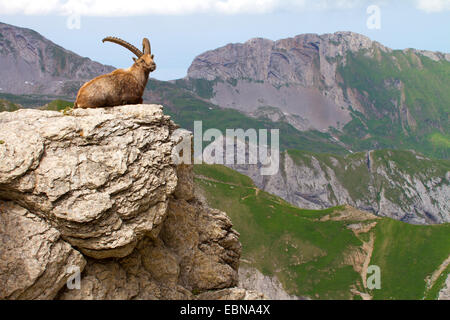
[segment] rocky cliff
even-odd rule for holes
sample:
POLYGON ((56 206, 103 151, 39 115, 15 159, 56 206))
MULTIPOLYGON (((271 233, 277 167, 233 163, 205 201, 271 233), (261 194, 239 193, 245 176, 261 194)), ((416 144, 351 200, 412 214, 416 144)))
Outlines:
POLYGON ((320 154, 291 150, 282 154, 278 173, 271 176, 261 176, 258 167, 253 165, 231 165, 234 169, 251 177, 258 187, 268 192, 276 195, 301 208, 322 209, 344 204, 349 204, 357 208, 368 211, 378 215, 416 224, 433 224, 450 222, 450 160, 433 160, 412 151, 379 150, 357 153, 346 156, 320 154))
POLYGON ((0 289, 0 299, 179 299, 262 298, 259 294, 235 287, 238 281, 238 269, 241 250, 238 233, 232 229, 232 223, 224 212, 210 208, 194 196, 192 167, 187 164, 174 165, 172 154, 180 136, 175 124, 163 113, 161 105, 129 105, 105 109, 77 109, 68 114, 50 111, 26 110, 0 113, 0 289), (65 285, 77 276, 77 271, 81 272, 80 288, 65 285))
POLYGON ((6 24, 0 22, 0 92, 6 92, 16 94, 26 94, 33 93, 59 95, 73 97, 84 82, 96 76, 110 72, 115 68, 103 65, 88 58, 84 58, 55 44, 35 31, 6 24))
POLYGON ((337 84, 336 72, 338 65, 338 57, 345 57, 347 51, 369 50, 375 47, 385 50, 389 50, 379 44, 375 44, 367 37, 349 32, 339 32, 334 34, 319 35, 315 34, 304 34, 291 38, 274 41, 260 38, 252 39, 242 44, 229 44, 224 47, 204 53, 195 58, 188 70, 187 79, 205 79, 214 83, 213 94, 210 101, 223 107, 234 108, 247 112, 256 112, 260 108, 271 106, 278 108, 288 115, 296 115, 301 125, 295 126, 301 130, 313 129, 326 130, 329 126, 339 127, 344 125, 352 119, 348 108, 350 102, 345 99, 341 89, 337 84))

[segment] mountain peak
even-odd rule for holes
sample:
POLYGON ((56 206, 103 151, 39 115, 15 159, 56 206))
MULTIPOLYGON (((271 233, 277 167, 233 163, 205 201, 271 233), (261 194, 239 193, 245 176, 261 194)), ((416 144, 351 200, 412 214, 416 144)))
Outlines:
MULTIPOLYGON (((220 48, 206 52, 196 57, 189 68, 186 81, 207 80, 210 88, 210 101, 224 108, 233 108, 253 115, 262 113, 270 118, 275 115, 267 111, 267 107, 277 108, 283 112, 293 126, 300 130, 316 129, 322 131, 329 131, 331 127, 340 130, 354 119, 355 110, 366 116, 381 119, 387 114, 391 114, 391 119, 401 119, 402 128, 416 129, 422 116, 418 113, 412 116, 414 105, 406 102, 409 90, 425 85, 426 81, 422 82, 416 80, 428 75, 438 84, 434 87, 444 90, 447 82, 444 74, 433 72, 432 62, 444 63, 439 67, 448 68, 449 54, 412 49, 406 50, 393 50, 361 34, 347 31, 340 31, 335 33, 321 34, 302 34, 289 38, 274 41, 260 38, 251 39, 244 43, 230 44, 220 48), (381 91, 390 90, 397 93, 388 100, 379 98, 388 93, 378 94, 377 90, 381 91), (420 75, 416 78, 404 73, 408 71, 420 75), (424 69, 430 70, 430 74, 424 73, 424 69)), ((435 129, 441 130, 441 118, 436 118, 435 129)), ((445 106, 438 100, 436 104, 444 110, 445 106)), ((362 131, 367 131, 367 127, 363 127, 362 131)), ((362 138, 371 136, 364 134, 362 138)))
POLYGON ((260 81, 268 81, 274 83, 299 82, 298 79, 294 81, 295 76, 285 74, 290 73, 295 69, 284 70, 277 78, 272 76, 278 72, 272 69, 278 65, 277 60, 283 59, 287 64, 298 62, 302 64, 313 62, 314 55, 319 55, 325 58, 335 58, 339 56, 344 57, 347 51, 357 52, 364 49, 369 50, 375 46, 386 52, 391 50, 361 34, 347 31, 341 31, 333 33, 320 35, 311 33, 297 35, 293 37, 274 41, 264 38, 253 38, 243 43, 231 43, 219 48, 205 52, 196 57, 188 70, 187 78, 200 78, 209 80, 222 79, 234 79, 249 78, 260 81))

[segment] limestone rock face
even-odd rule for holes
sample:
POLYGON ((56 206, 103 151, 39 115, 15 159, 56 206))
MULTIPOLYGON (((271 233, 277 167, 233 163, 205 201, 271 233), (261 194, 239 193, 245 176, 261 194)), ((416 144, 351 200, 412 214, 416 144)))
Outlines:
POLYGON ((268 299, 275 300, 302 300, 306 299, 306 298, 289 295, 284 289, 281 283, 276 276, 268 276, 263 274, 255 268, 248 266, 241 266, 239 269, 239 285, 244 288, 250 291, 263 293, 268 299))
MULTIPOLYGON (((188 70, 188 77, 210 80, 220 79, 242 79, 249 78, 259 81, 268 81, 273 84, 298 83, 306 86, 314 82, 312 68, 304 62, 312 62, 314 54, 318 53, 324 57, 334 58, 338 56, 343 57, 348 50, 354 52, 364 49, 370 49, 374 43, 364 35, 350 32, 337 32, 333 34, 302 34, 294 37, 274 41, 262 38, 254 38, 243 43, 229 44, 223 47, 203 53, 195 58, 188 70)), ((326 76, 333 77, 331 70, 322 70, 326 76)), ((390 50, 381 45, 376 44, 385 51, 390 50)))
POLYGON ((231 221, 224 212, 206 207, 198 201, 187 202, 183 200, 169 202, 169 214, 161 232, 161 237, 167 247, 171 249, 180 260, 180 281, 185 287, 199 291, 236 286, 238 277, 237 272, 241 250, 241 246, 238 240, 239 234, 232 229, 231 221))
POLYGON ((58 112, 49 112, 34 110, 24 110, 2 115, 0 122, 1 128, 0 139, 6 142, 0 146, 0 197, 12 200, 45 218, 60 230, 63 238, 85 254, 96 258, 121 257, 128 255, 143 236, 153 231, 162 221, 166 213, 168 197, 175 189, 177 182, 176 172, 171 163, 171 152, 173 145, 170 135, 174 125, 163 113, 161 106, 124 106, 110 109, 74 110, 72 116, 65 116, 58 112))
MULTIPOLYGON (((360 34, 349 32, 337 32, 332 34, 304 34, 276 41, 260 38, 251 39, 243 43, 230 44, 201 54, 195 58, 188 70, 186 81, 201 79, 211 81, 212 89, 211 102, 224 108, 238 109, 253 116, 260 116, 267 112, 267 107, 271 107, 288 119, 283 119, 301 131, 312 129, 328 131, 330 126, 339 129, 351 120, 349 106, 362 112, 362 107, 353 92, 346 92, 339 86, 339 76, 337 72, 340 59, 344 64, 347 52, 357 52, 361 50, 372 52, 380 50, 385 52, 391 50, 360 34)), ((273 118, 274 114, 271 112, 264 117, 273 118)))
POLYGON ((439 162, 424 157, 411 151, 392 151, 374 150, 365 152, 355 153, 347 157, 329 156, 318 157, 313 154, 301 158, 293 156, 287 152, 282 154, 280 162, 280 169, 277 174, 269 176, 261 176, 258 165, 228 165, 234 169, 252 178, 257 187, 282 198, 298 207, 312 209, 322 209, 344 204, 348 204, 361 210, 368 211, 380 216, 384 216, 414 224, 434 224, 450 222, 450 172, 448 166, 443 166, 437 170, 439 162), (409 163, 412 168, 419 168, 410 164, 417 163, 426 164, 427 170, 417 169, 411 170, 394 157, 399 155, 410 157, 409 163), (350 178, 355 175, 365 183, 363 189, 350 178))
POLYGON ((450 300, 450 274, 449 274, 446 279, 446 281, 443 288, 440 291, 438 297, 439 300, 450 300))
MULTIPOLYGON (((391 56, 392 50, 365 36, 354 32, 336 32, 331 34, 301 34, 294 37, 273 41, 268 39, 258 38, 251 39, 243 43, 231 43, 219 48, 202 53, 195 58, 189 68, 185 80, 193 91, 220 107, 236 109, 255 117, 262 117, 277 121, 287 122, 300 131, 316 130, 333 133, 335 129, 342 130, 353 118, 352 112, 358 111, 371 119, 376 112, 378 120, 387 116, 387 112, 368 98, 367 92, 342 85, 344 75, 341 69, 349 61, 353 61, 353 57, 363 55, 374 60, 373 63, 386 62, 384 55, 391 56)), ((407 49, 402 52, 419 63, 424 56, 437 62, 448 63, 450 54, 411 49, 407 49)), ((414 128, 419 119, 403 99, 394 108, 400 108, 401 123, 414 128)), ((402 80, 386 79, 385 90, 397 90, 400 96, 405 92, 402 80)), ((390 118, 397 117, 397 113, 390 118)))
POLYGON ((4 202, 0 200, 0 239, 1 243, 0 252, 0 299, 51 299, 55 297, 60 289, 72 274, 65 269, 69 267, 78 267, 81 271, 87 263, 82 255, 61 238, 60 232, 51 226, 42 219, 32 214, 26 209, 10 201, 4 202))
POLYGON ((195 299, 198 293, 234 287, 238 280, 238 268, 241 249, 237 232, 232 229, 232 223, 225 213, 208 207, 194 196, 192 164, 175 162, 172 154, 178 140, 183 137, 192 138, 188 132, 179 133, 176 126, 158 105, 129 105, 100 109, 76 109, 67 114, 52 111, 24 110, 0 113, 0 187, 0 258, 0 299, 195 299), (71 276, 67 269, 76 267, 81 273, 80 288, 70 289, 66 284, 71 276))

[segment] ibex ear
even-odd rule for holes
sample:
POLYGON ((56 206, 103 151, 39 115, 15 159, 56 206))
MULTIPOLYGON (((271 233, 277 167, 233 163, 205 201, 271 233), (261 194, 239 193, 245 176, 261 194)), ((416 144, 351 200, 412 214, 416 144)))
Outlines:
POLYGON ((138 60, 134 57, 132 57, 133 61, 136 62, 138 60))
POLYGON ((152 60, 154 57, 153 53, 151 56, 152 60))

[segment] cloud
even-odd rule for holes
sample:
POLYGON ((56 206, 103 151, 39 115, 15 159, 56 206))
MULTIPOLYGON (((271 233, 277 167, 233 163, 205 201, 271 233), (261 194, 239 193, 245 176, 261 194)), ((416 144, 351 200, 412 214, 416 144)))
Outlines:
POLYGON ((20 13, 28 15, 43 15, 51 13, 59 6, 60 2, 59 0, 46 0, 42 1, 22 0, 9 1, 7 0, 0 0, 0 14, 16 14, 20 13))
POLYGON ((429 13, 437 12, 448 11, 450 10, 450 0, 417 0, 416 2, 416 6, 417 8, 426 12, 429 13))
POLYGON ((369 0, 128 0, 126 1, 120 0, 7 0, 0 0, 0 14, 17 14, 36 15, 57 14, 68 15, 74 13, 89 16, 129 16, 153 14, 164 15, 182 15, 198 13, 249 14, 259 14, 270 13, 279 10, 315 10, 346 9, 367 4, 369 0))
MULTIPOLYGON (((5 0, 0 0, 0 14, 12 14, 41 15, 54 14, 63 15, 78 14, 86 16, 133 16, 154 14, 159 15, 183 15, 199 13, 246 14, 263 14, 279 11, 336 10, 368 6, 372 4, 386 4, 386 0, 266 0, 125 0, 5 0)), ((446 11, 450 10, 450 0, 415 0, 415 7, 420 10, 429 13, 446 11)), ((404 2, 410 4, 410 0, 404 2)))

